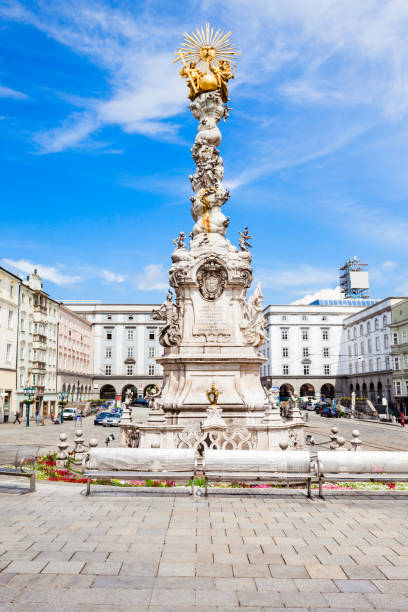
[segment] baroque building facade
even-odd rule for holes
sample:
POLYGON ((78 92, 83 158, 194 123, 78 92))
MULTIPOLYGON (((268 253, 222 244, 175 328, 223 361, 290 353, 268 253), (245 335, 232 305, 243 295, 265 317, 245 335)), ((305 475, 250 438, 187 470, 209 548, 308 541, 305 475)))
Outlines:
POLYGON ((16 408, 16 363, 19 297, 21 279, 0 266, 0 422, 6 422, 14 415, 16 408))
POLYGON ((93 349, 92 324, 81 316, 73 311, 63 304, 60 304, 59 311, 58 344, 57 383, 57 389, 66 393, 67 401, 80 403, 93 398, 93 349))
POLYGON ((341 356, 340 375, 342 379, 342 389, 343 395, 350 397, 354 391, 356 398, 368 399, 379 412, 383 412, 386 404, 392 409, 395 404, 395 399, 393 387, 393 374, 391 356, 391 335, 390 326, 392 322, 392 309, 404 299, 397 297, 390 297, 379 301, 357 313, 351 315, 344 320, 344 326, 340 352, 341 356))
POLYGON ((267 305, 264 310, 266 320, 267 340, 260 350, 267 360, 261 368, 261 380, 264 387, 279 387, 281 396, 287 398, 290 392, 302 397, 333 397, 343 393, 340 378, 340 348, 345 317, 362 310, 363 305, 353 305, 352 300, 337 300, 345 304, 334 304, 330 305, 318 302, 308 305, 267 305))
POLYGON ((143 397, 151 388, 162 385, 162 368, 155 360, 162 355, 162 348, 159 342, 159 324, 154 318, 154 313, 160 306, 156 304, 102 304, 95 302, 64 302, 67 308, 84 318, 92 328, 93 358, 93 398, 112 399, 123 396, 127 388, 133 387, 134 396, 143 397))
POLYGON ((392 306, 391 311, 391 317, 392 321, 390 326, 392 371, 393 389, 397 410, 407 416, 408 412, 408 300, 406 299, 392 306))

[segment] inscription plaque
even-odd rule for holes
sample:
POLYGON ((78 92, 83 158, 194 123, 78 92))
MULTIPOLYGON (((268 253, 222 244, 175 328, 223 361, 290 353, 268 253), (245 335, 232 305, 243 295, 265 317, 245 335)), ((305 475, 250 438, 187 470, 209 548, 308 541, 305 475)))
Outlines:
POLYGON ((205 303, 207 304, 200 305, 197 311, 196 320, 194 327, 194 335, 204 335, 208 336, 227 335, 231 335, 231 329, 228 321, 226 317, 226 312, 225 305, 210 303, 205 303))

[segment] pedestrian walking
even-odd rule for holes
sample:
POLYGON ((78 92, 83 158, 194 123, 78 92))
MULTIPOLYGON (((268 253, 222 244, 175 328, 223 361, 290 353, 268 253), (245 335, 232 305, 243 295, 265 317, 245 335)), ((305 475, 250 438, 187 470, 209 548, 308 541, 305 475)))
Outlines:
POLYGON ((20 425, 21 424, 19 412, 17 411, 16 410, 15 417, 13 423, 14 424, 16 424, 17 421, 20 425))
POLYGON ((35 423, 38 424, 39 411, 38 407, 35 412, 35 423))

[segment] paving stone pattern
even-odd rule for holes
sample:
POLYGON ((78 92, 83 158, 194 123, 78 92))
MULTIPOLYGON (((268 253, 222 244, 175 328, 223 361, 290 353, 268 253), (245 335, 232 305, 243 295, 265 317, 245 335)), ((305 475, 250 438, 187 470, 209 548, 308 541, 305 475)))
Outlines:
POLYGON ((37 493, 28 494, 26 482, 1 479, 0 484, 0 509, 2 520, 0 535, 0 611, 7 610, 75 610, 249 610, 404 610, 408 609, 408 546, 407 495, 328 495, 325 500, 309 500, 300 492, 276 492, 267 496, 216 496, 194 502, 190 496, 163 494, 144 496, 132 490, 95 487, 92 497, 85 497, 83 485, 39 482, 37 493))

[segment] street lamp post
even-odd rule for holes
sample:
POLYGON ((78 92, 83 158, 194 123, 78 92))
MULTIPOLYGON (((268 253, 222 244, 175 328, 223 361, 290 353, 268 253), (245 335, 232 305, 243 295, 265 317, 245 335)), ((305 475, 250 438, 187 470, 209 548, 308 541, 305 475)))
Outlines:
POLYGON ((25 397, 24 402, 26 406, 26 427, 30 427, 30 406, 33 402, 34 400, 33 399, 36 391, 36 387, 28 387, 26 386, 23 391, 24 391, 24 395, 25 397))
POLYGON ((64 422, 63 417, 64 407, 67 402, 68 393, 66 391, 62 391, 57 393, 59 400, 58 405, 59 403, 61 418, 61 424, 64 422))

